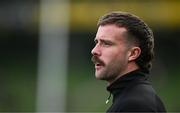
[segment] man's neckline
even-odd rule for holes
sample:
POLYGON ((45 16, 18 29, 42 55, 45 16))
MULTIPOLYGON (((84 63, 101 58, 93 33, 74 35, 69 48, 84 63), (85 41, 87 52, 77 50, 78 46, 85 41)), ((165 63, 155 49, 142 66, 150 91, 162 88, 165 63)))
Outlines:
POLYGON ((143 78, 145 77, 146 79, 148 76, 148 75, 144 73, 139 69, 132 71, 128 73, 127 73, 120 77, 115 81, 111 84, 107 86, 107 90, 110 92, 111 92, 115 89, 124 87, 125 85, 126 84, 130 81, 140 78, 144 77, 143 78))

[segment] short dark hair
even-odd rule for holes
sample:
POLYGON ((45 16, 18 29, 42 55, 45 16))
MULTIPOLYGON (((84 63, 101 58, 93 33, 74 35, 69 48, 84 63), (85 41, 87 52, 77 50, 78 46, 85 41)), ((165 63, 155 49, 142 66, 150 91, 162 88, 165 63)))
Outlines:
POLYGON ((135 61, 142 71, 146 73, 149 73, 152 66, 152 60, 154 57, 154 38, 153 33, 152 31, 144 21, 138 17, 130 13, 126 12, 111 12, 101 17, 98 22, 98 26, 102 26, 110 24, 114 24, 120 27, 125 27, 127 30, 128 38, 131 39, 135 40, 138 44, 141 50, 141 54, 140 55, 135 61))

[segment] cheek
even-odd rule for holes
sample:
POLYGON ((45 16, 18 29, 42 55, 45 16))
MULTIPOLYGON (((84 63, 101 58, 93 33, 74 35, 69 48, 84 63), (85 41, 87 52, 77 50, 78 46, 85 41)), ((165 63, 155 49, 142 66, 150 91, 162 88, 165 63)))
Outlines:
POLYGON ((105 60, 106 63, 115 62, 113 63, 120 62, 125 62, 123 63, 128 62, 128 56, 126 51, 115 50, 117 51, 106 52, 109 53, 104 56, 104 57, 106 61, 105 60))
POLYGON ((101 56, 102 60, 104 60, 105 63, 108 63, 114 60, 118 60, 122 59, 126 60, 127 58, 127 48, 122 44, 117 44, 119 45, 114 45, 110 47, 106 48, 101 48, 101 54, 102 52, 101 56))
POLYGON ((113 61, 115 61, 121 58, 123 56, 117 51, 108 51, 104 52, 104 53, 102 57, 105 59, 103 59, 106 64, 107 62, 107 64, 113 61))

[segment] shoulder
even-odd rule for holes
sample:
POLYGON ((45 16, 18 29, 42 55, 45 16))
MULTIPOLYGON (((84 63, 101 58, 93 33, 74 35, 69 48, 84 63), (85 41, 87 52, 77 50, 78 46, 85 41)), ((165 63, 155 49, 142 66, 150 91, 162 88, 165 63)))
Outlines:
POLYGON ((154 104, 148 100, 145 100, 138 97, 137 98, 133 96, 131 97, 127 96, 123 96, 125 97, 119 98, 113 103, 113 105, 109 110, 109 111, 118 112, 149 112, 156 111, 153 109, 157 107, 154 106, 156 105, 154 104))
POLYGON ((117 103, 121 104, 121 111, 131 112, 134 111, 138 111, 136 112, 142 111, 144 112, 149 111, 147 112, 160 111, 157 108, 158 103, 159 103, 157 99, 158 98, 159 100, 159 98, 156 94, 155 90, 152 88, 151 84, 147 83, 143 83, 145 84, 137 84, 132 86, 125 91, 121 96, 120 98, 119 96, 117 103))
POLYGON ((157 96, 155 91, 152 86, 149 82, 143 82, 145 83, 135 84, 132 86, 126 89, 126 90, 122 96, 123 98, 124 96, 124 101, 128 102, 130 104, 136 104, 137 106, 142 105, 144 106, 148 104, 153 105, 156 103, 156 96, 157 96))
POLYGON ((156 107, 154 102, 149 99, 145 100, 147 99, 142 98, 142 99, 138 97, 136 98, 135 98, 131 97, 133 98, 129 97, 125 99, 123 99, 125 100, 120 103, 122 103, 121 110, 124 111, 129 111, 127 112, 136 111, 143 111, 143 112, 147 111, 149 112, 154 111, 154 110, 156 107))

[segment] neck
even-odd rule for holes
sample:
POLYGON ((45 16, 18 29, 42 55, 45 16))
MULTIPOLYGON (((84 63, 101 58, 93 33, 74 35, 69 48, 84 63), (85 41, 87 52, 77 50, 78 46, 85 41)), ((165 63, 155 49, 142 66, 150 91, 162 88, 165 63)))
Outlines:
POLYGON ((125 70, 121 72, 115 79, 108 81, 108 87, 110 85, 115 81, 124 75, 128 73, 136 70, 140 68, 139 67, 135 62, 134 64, 133 62, 126 67, 128 68, 123 69, 125 70))

